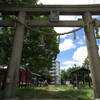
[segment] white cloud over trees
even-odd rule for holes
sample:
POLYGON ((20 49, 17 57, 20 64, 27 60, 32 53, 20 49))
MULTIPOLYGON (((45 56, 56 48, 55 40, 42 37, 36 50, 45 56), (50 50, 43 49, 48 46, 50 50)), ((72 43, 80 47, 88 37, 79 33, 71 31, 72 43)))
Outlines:
POLYGON ((72 58, 74 59, 71 61, 65 61, 62 63, 66 66, 61 66, 61 70, 65 69, 66 70, 71 67, 75 64, 78 66, 82 66, 82 64, 87 56, 88 55, 87 51, 87 47, 86 46, 82 46, 78 48, 77 49, 74 53, 72 58))
POLYGON ((59 47, 60 51, 61 52, 71 49, 76 47, 76 46, 71 39, 65 39, 63 43, 61 43, 59 47))

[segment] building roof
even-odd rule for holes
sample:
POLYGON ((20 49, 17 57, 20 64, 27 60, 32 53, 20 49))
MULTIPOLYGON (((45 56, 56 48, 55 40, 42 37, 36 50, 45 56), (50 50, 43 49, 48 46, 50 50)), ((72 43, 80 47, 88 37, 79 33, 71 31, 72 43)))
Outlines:
MULTIPOLYGON (((31 72, 29 69, 28 69, 30 72, 32 76, 33 76, 41 77, 42 76, 36 73, 31 72)), ((27 70, 25 68, 21 67, 20 66, 20 70, 27 70)))
POLYGON ((39 77, 40 77, 42 76, 36 73, 31 72, 31 75, 39 77))
MULTIPOLYGON (((29 70, 32 76, 33 76, 41 77, 42 76, 36 73, 34 73, 29 70)), ((8 70, 7 69, 7 67, 0 67, 0 71, 8 70)), ((22 67, 21 66, 19 70, 21 71, 22 70, 26 70, 26 69, 22 67)))
POLYGON ((71 72, 71 74, 83 72, 90 73, 90 70, 83 67, 80 68, 75 70, 71 72))

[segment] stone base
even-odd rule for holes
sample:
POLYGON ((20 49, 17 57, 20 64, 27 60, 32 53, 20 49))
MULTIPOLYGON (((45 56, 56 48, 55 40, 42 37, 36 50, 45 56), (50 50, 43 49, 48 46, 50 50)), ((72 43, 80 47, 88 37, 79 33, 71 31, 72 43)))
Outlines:
MULTIPOLYGON (((2 98, 2 100, 19 100, 19 98, 17 97, 15 98, 2 98)), ((1 99, 0 98, 0 100, 1 100, 1 99)))
POLYGON ((100 100, 100 98, 93 98, 90 100, 100 100))

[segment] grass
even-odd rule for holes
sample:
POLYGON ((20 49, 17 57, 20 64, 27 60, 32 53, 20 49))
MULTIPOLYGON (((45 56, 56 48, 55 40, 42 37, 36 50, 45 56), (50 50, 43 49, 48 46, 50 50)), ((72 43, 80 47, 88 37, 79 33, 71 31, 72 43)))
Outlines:
MULTIPOLYGON (((77 100, 90 100, 93 96, 93 89, 91 88, 74 89, 72 88, 74 87, 68 86, 58 86, 54 87, 32 87, 29 89, 25 89, 27 90, 23 89, 21 90, 17 89, 17 96, 20 98, 37 98, 41 99, 39 98, 44 99, 48 98, 51 99, 51 98, 58 99, 62 99, 77 100)), ((0 97, 1 95, 2 97, 1 93, 2 94, 0 90, 0 97)))
POLYGON ((0 97, 3 97, 3 91, 0 90, 0 97))

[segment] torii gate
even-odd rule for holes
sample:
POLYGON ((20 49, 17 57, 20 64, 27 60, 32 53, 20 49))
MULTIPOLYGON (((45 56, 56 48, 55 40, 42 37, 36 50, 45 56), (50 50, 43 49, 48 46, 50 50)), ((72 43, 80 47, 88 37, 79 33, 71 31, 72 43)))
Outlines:
MULTIPOLYGON (((78 27, 82 26, 92 20, 92 15, 100 15, 100 5, 35 5, 37 6, 29 5, 16 5, 0 4, 0 12, 3 14, 12 15, 10 14, 17 15, 18 13, 18 20, 21 22, 30 26, 43 26, 48 27, 46 26, 55 27, 78 27), (27 14, 30 15, 51 15, 51 20, 45 21, 40 21, 28 20, 25 18, 27 14), (59 15, 81 15, 83 16, 83 20, 73 21, 59 21, 59 15)), ((12 50, 10 63, 8 69, 6 84, 6 85, 4 93, 4 100, 17 100, 16 95, 17 80, 19 68, 21 56, 22 49, 23 45, 24 33, 24 25, 20 23, 17 23, 16 31, 14 39, 13 46, 12 50)), ((95 98, 94 100, 100 100, 100 63, 97 46, 94 31, 94 24, 92 23, 90 23, 89 28, 88 26, 89 30, 88 32, 86 27, 85 29, 85 33, 87 45, 88 52, 91 69, 93 85, 94 92, 95 98)), ((8 21, 2 20, 4 21, 0 21, 0 26, 4 27, 13 26, 14 22, 15 21, 8 21)), ((98 21, 98 26, 100 26, 100 21, 98 21)))

